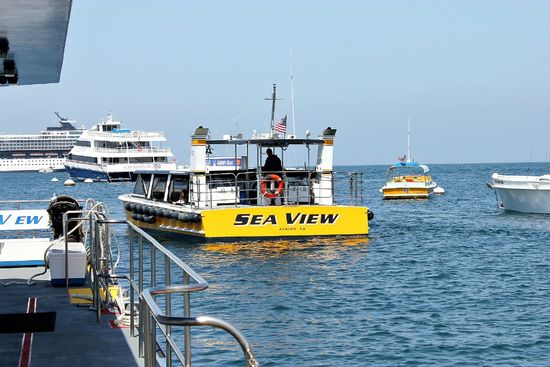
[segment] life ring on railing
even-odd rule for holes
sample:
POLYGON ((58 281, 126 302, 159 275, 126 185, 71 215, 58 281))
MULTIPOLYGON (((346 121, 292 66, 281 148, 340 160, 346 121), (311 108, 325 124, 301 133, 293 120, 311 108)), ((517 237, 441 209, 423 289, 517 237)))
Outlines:
POLYGON ((275 174, 269 174, 262 178, 261 185, 261 191, 263 196, 270 199, 275 198, 281 195, 283 191, 284 186, 284 182, 281 178, 281 177, 275 174), (267 187, 267 183, 271 181, 277 181, 277 188, 274 192, 270 192, 271 190, 268 191, 267 187))
POLYGON ((142 148, 140 144, 138 144, 136 148, 138 152, 141 152, 142 150, 142 148))

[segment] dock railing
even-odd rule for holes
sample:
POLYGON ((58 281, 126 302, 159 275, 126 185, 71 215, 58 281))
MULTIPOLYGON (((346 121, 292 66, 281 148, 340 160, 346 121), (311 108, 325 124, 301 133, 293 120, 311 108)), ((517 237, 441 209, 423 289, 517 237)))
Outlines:
POLYGON ((224 330, 235 338, 242 350, 248 367, 258 366, 250 345, 244 336, 232 325, 218 318, 207 316, 191 316, 191 293, 207 289, 208 283, 188 265, 144 231, 126 220, 116 220, 96 219, 94 224, 96 235, 93 242, 92 260, 100 263, 93 264, 94 302, 98 302, 98 321, 100 316, 99 307, 101 293, 105 293, 108 303, 109 293, 108 284, 115 279, 126 279, 129 283, 129 291, 130 335, 139 337, 139 356, 144 359, 146 367, 161 366, 171 367, 175 361, 186 367, 191 366, 191 327, 207 326, 224 330), (101 272, 102 264, 106 259, 99 256, 101 249, 100 238, 112 225, 127 224, 129 243, 129 275, 101 272), (174 337, 173 330, 177 327, 183 327, 183 352, 174 337), (139 321, 136 325, 136 310, 139 310, 139 321), (176 296, 182 296, 182 302, 176 302, 176 296), (136 294, 138 303, 136 308, 136 294))

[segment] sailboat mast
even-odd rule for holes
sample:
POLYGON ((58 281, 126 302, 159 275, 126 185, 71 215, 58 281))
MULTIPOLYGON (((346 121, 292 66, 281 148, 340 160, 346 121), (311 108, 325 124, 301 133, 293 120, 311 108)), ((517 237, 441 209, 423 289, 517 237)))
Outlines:
POLYGON ((408 118, 408 125, 407 142, 407 162, 411 162, 412 160, 410 148, 410 118, 408 118))

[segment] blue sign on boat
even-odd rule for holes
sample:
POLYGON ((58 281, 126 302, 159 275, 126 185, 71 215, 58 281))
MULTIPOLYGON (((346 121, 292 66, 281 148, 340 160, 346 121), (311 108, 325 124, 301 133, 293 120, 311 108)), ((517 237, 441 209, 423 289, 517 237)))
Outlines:
POLYGON ((244 168, 243 165, 243 157, 213 157, 206 159, 206 165, 211 169, 217 170, 232 169, 240 169, 244 168))

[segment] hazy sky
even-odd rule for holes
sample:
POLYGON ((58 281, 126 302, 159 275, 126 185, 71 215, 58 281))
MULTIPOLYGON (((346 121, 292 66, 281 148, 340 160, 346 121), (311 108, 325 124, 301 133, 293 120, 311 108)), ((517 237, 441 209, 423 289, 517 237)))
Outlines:
POLYGON ((407 118, 411 118, 413 158, 426 163, 503 162, 530 161, 546 161, 550 151, 550 1, 458 1, 279 0, 275 2, 257 1, 137 1, 75 0, 73 4, 60 84, 0 88, 1 132, 35 132, 56 121, 53 111, 58 111, 89 127, 111 111, 129 128, 164 131, 179 161, 188 163, 190 136, 198 124, 209 126, 214 137, 239 131, 249 136, 253 130, 264 131, 270 118, 270 104, 263 99, 270 96, 273 82, 278 86, 277 117, 291 114, 289 50, 292 48, 297 132, 301 137, 307 128, 315 135, 327 126, 337 127, 335 164, 389 164, 406 151, 407 118))

